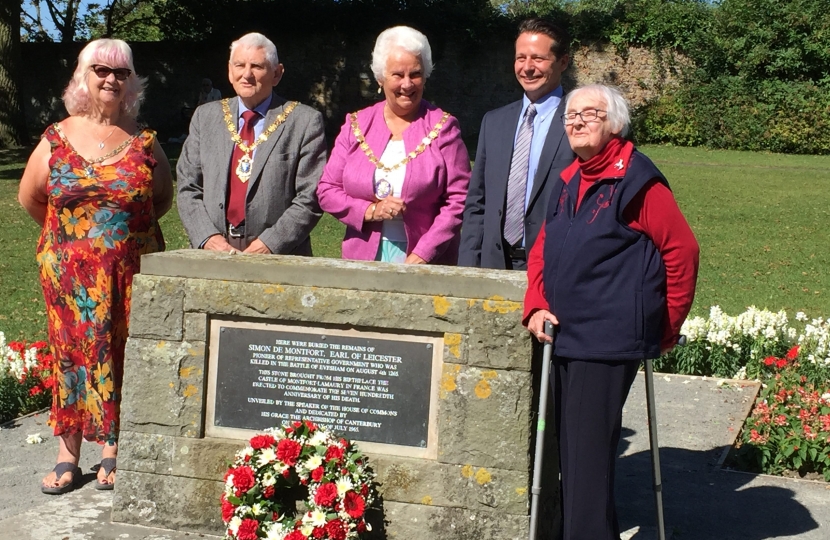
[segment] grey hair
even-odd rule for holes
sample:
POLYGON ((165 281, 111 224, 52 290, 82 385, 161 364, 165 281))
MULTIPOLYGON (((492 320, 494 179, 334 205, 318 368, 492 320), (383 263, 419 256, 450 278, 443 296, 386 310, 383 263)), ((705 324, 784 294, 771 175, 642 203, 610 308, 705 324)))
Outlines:
POLYGON ((601 98, 606 104, 607 121, 609 122, 613 133, 617 134, 622 137, 626 136, 630 127, 630 114, 628 102, 617 88, 600 84, 592 84, 577 88, 569 93, 566 98, 565 109, 567 111, 572 99, 581 94, 585 93, 592 94, 601 98))
POLYGON ((262 34, 256 32, 252 32, 241 37, 232 43, 230 47, 230 57, 229 62, 232 61, 235 50, 239 47, 260 48, 264 50, 267 62, 269 63, 271 68, 276 68, 279 64, 279 60, 276 46, 272 41, 262 34))
POLYGON ((389 56, 394 49, 401 49, 420 58, 424 79, 429 78, 433 68, 431 48, 427 37, 417 30, 406 26, 397 26, 385 30, 378 36, 373 50, 371 67, 376 80, 380 82, 384 81, 384 73, 389 56))

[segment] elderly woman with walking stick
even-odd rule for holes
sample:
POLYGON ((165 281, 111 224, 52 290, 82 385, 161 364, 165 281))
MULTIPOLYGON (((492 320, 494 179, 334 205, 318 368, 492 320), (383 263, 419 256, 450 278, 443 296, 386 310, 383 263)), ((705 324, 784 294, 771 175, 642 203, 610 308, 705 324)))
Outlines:
POLYGON ((562 121, 576 158, 553 187, 545 223, 528 259, 528 288, 525 299, 524 324, 539 341, 550 341, 543 328, 547 320, 556 327, 552 364, 552 388, 560 457, 563 540, 619 540, 620 534, 614 498, 614 477, 617 446, 620 438, 623 406, 642 360, 657 358, 677 343, 681 326, 694 299, 699 253, 698 245, 670 190, 666 178, 649 159, 623 138, 630 127, 628 104, 615 88, 592 84, 569 93, 562 121))

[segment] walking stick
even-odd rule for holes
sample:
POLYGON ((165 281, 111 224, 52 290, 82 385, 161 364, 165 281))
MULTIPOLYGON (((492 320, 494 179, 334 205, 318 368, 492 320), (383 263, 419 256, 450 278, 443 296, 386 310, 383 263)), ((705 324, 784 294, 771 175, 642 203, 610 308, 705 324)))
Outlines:
POLYGON ((645 367, 645 376, 649 432, 653 471, 654 491, 657 516, 657 536, 658 540, 665 540, 665 531, 662 496, 662 485, 658 438, 657 433, 656 405, 655 403, 653 381, 653 368, 651 358, 644 361, 645 367))
MULTIPOLYGON (((538 419, 537 418, 536 439, 531 494, 531 509, 529 533, 529 540, 536 540, 537 536, 539 504, 540 503, 544 440, 546 425, 546 415, 550 376, 553 341, 544 344, 543 354, 538 419)), ((545 321, 544 328, 546 335, 553 339, 553 324, 549 321, 545 321)))

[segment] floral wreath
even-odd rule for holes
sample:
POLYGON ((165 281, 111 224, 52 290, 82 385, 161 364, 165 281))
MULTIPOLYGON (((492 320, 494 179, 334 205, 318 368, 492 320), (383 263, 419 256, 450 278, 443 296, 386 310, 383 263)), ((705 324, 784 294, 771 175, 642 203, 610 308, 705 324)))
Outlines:
POLYGON ((221 497, 222 517, 227 527, 225 539, 240 540, 335 540, 358 539, 372 527, 365 521, 365 510, 375 501, 374 472, 368 467, 367 460, 350 441, 336 437, 326 429, 306 420, 278 428, 272 428, 251 438, 248 446, 238 452, 225 477, 225 490, 221 497), (307 487, 306 512, 295 516, 295 504, 307 487))

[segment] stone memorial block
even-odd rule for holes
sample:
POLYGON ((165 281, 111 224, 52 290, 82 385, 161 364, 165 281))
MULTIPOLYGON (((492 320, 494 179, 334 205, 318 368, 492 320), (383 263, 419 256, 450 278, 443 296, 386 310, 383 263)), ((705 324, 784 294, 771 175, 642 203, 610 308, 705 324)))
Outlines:
POLYGON ((232 255, 199 250, 185 250, 145 256, 133 283, 133 307, 125 366, 119 472, 113 504, 113 521, 219 535, 224 534, 219 499, 228 462, 254 432, 298 419, 309 419, 357 442, 375 468, 383 506, 374 518, 372 538, 510 540, 527 538, 532 413, 531 338, 519 321, 526 282, 525 273, 436 266, 405 265, 285 256, 232 255))

